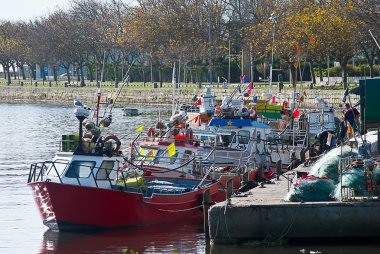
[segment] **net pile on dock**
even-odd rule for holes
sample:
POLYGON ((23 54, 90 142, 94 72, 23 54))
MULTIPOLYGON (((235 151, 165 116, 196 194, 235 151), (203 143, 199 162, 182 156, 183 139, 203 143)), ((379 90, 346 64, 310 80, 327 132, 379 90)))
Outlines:
POLYGON ((380 185, 380 166, 376 166, 373 171, 374 177, 375 180, 377 185, 380 185))
POLYGON ((303 201, 306 202, 329 201, 333 200, 330 194, 332 193, 335 187, 333 180, 326 177, 321 177, 321 178, 313 176, 308 176, 304 178, 299 180, 293 185, 291 189, 283 200, 293 202, 299 202, 303 201))
POLYGON ((333 193, 332 192, 332 197, 337 200, 342 200, 342 187, 350 188, 354 190, 355 195, 363 195, 365 190, 366 190, 365 182, 366 178, 365 173, 365 169, 363 168, 354 168, 347 170, 342 173, 342 181, 337 184, 333 193))
POLYGON ((345 157, 356 155, 357 155, 357 151, 348 146, 344 146, 342 147, 334 148, 326 154, 316 161, 309 173, 309 175, 311 175, 316 176, 321 178, 323 177, 327 177, 333 180, 336 184, 339 180, 339 159, 345 157))
MULTIPOLYGON (((337 199, 340 199, 340 186, 339 167, 340 157, 357 156, 357 151, 348 146, 334 148, 314 163, 307 177, 299 180, 294 184, 292 185, 291 189, 284 198, 285 201, 298 202, 303 201, 307 202, 330 201, 337 199)), ((364 187, 364 172, 357 175, 348 173, 343 178, 343 186, 351 186, 356 187, 362 192, 364 187)))

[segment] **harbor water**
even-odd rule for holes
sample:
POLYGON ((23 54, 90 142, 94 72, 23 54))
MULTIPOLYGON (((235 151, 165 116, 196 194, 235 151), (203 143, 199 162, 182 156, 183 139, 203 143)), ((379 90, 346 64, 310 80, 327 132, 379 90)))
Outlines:
MULTIPOLYGON (((59 146, 59 141, 62 134, 74 134, 78 128, 78 122, 73 113, 73 108, 61 106, 30 104, 0 104, 0 254, 36 253, 176 253, 180 254, 189 253, 227 253, 247 254, 252 253, 379 253, 380 245, 373 241, 361 241, 345 240, 337 242, 325 240, 311 243, 299 242, 294 242, 275 247, 255 247, 255 243, 240 245, 220 245, 210 246, 203 231, 203 224, 186 222, 181 222, 159 225, 93 232, 72 233, 51 231, 43 225, 33 198, 31 189, 26 184, 31 163, 52 159, 59 146)), ((104 134, 114 134, 118 136, 126 148, 130 140, 136 136, 135 129, 142 124, 146 125, 145 130, 156 122, 157 117, 153 114, 145 114, 134 117, 125 117, 120 109, 113 109, 113 123, 104 134)), ((156 108, 139 108, 140 113, 146 111, 154 112, 156 108)))

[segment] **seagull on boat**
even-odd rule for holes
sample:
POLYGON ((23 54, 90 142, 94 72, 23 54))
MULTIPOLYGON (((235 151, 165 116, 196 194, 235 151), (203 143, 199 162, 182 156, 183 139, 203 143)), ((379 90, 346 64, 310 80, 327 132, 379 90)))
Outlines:
POLYGON ((74 102, 74 106, 79 107, 84 107, 84 106, 79 100, 75 99, 74 100, 73 104, 74 102))

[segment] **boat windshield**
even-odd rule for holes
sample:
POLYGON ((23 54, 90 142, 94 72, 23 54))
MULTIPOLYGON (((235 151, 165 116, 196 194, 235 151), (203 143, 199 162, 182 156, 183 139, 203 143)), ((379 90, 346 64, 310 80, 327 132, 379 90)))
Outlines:
POLYGON ((85 178, 89 177, 96 163, 93 161, 72 161, 72 162, 67 171, 65 175, 66 177, 71 178, 85 178))
POLYGON ((47 175, 52 176, 61 176, 69 162, 68 160, 57 159, 52 163, 51 164, 47 172, 47 175))

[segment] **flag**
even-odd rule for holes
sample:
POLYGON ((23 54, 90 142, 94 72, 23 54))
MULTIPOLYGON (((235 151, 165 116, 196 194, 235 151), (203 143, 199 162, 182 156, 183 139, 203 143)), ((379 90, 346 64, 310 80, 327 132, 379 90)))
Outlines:
POLYGON ((299 110, 297 109, 295 109, 293 113, 293 118, 298 118, 300 114, 299 110))
POLYGON ((153 150, 149 151, 150 152, 146 155, 149 156, 145 159, 148 160, 153 160, 153 159, 155 155, 155 150, 153 150))
POLYGON ((315 42, 314 36, 315 35, 311 34, 310 39, 310 43, 312 46, 315 42))
POLYGON ((248 88, 248 92, 247 90, 248 95, 251 95, 253 86, 253 82, 250 82, 248 88))
POLYGON ((144 129, 144 125, 143 124, 139 126, 135 131, 136 133, 140 132, 144 129))
POLYGON ((276 102, 276 96, 273 96, 272 99, 271 104, 275 104, 276 102))
POLYGON ((138 158, 138 160, 141 160, 142 159, 141 155, 144 155, 145 151, 144 149, 140 147, 139 151, 139 155, 140 155, 138 158))
POLYGON ((240 85, 238 87, 238 92, 241 94, 242 93, 240 85))
POLYGON ((300 53, 300 45, 298 44, 296 44, 296 52, 299 53, 300 53))
POLYGON ((253 103, 257 104, 258 100, 258 97, 256 95, 253 99, 253 103))
POLYGON ((170 144, 167 149, 168 151, 168 156, 171 157, 176 154, 175 142, 174 144, 174 142, 170 144))
POLYGON ((244 75, 244 83, 248 82, 249 80, 247 75, 244 75))

